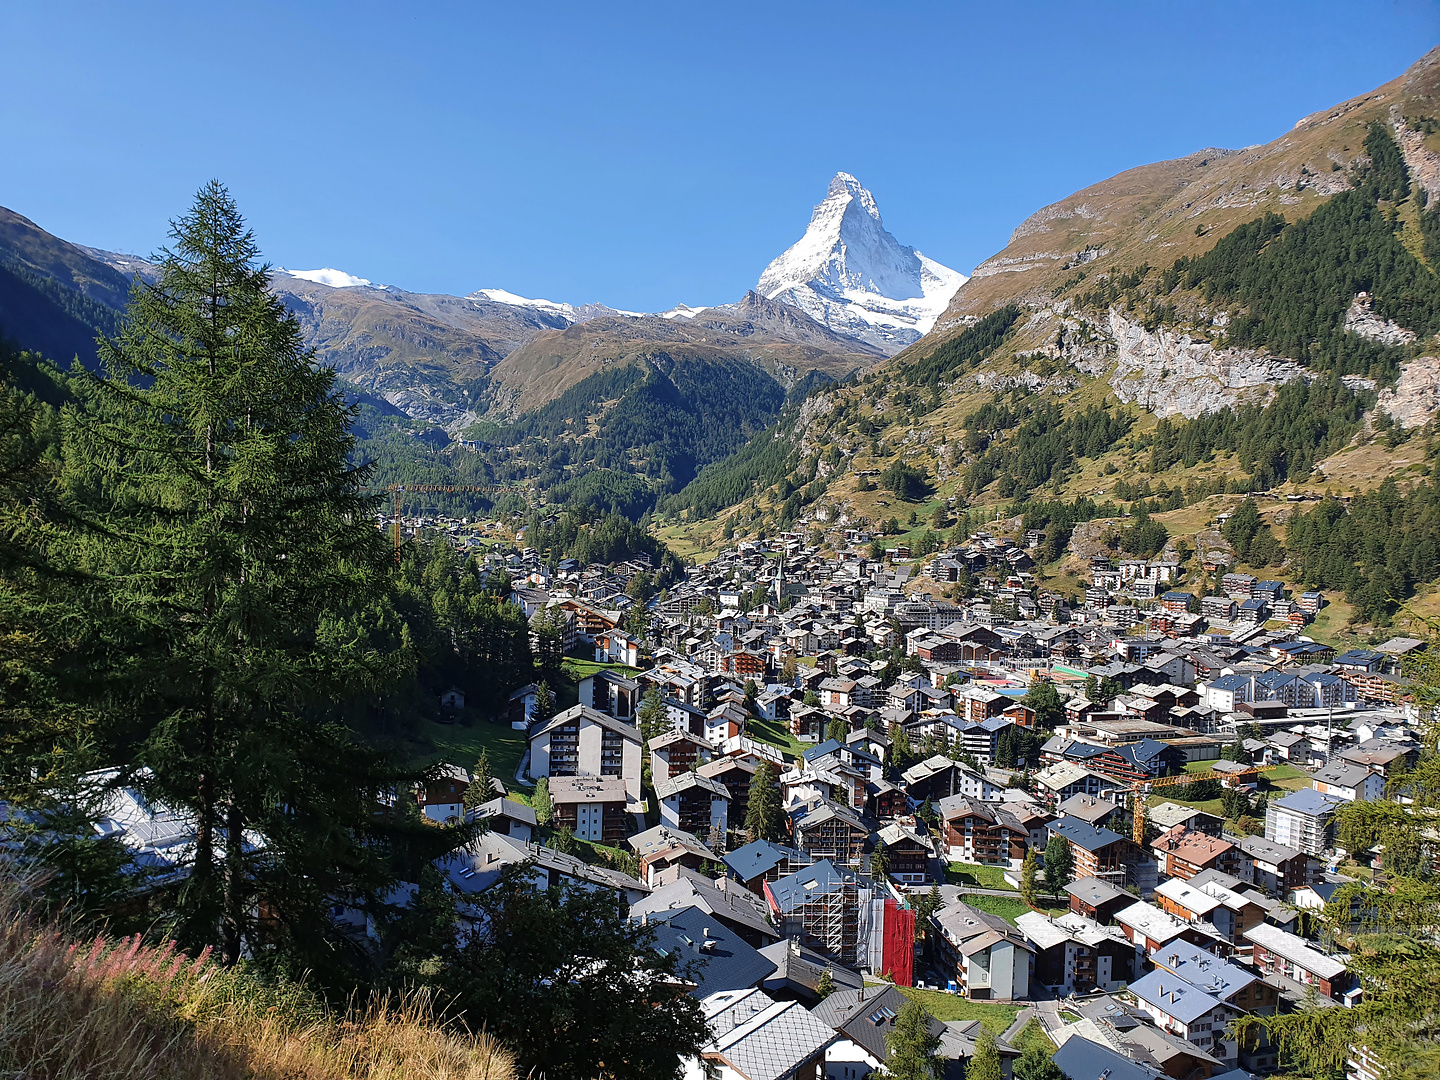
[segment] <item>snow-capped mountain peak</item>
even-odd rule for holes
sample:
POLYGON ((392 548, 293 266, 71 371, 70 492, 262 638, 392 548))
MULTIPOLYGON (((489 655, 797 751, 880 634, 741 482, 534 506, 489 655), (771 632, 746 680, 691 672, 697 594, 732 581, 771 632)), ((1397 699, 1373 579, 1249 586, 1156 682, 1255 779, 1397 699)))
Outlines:
POLYGON ((798 307, 832 330, 859 338, 893 354, 929 331, 967 276, 928 259, 912 247, 902 245, 885 229, 874 197, 853 175, 840 171, 830 182, 825 199, 815 207, 805 235, 770 264, 760 276, 758 290, 763 296, 798 307))
POLYGON ((287 270, 279 267, 279 272, 288 274, 289 276, 334 288, 347 288, 371 286, 372 282, 366 279, 355 276, 334 268, 327 267, 313 270, 287 270))

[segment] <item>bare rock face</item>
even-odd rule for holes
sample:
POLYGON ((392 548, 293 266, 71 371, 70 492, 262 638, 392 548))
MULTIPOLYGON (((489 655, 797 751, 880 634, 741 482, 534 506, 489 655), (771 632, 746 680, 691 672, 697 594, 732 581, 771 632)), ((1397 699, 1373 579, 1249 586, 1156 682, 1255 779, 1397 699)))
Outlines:
POLYGON ((1310 373, 1300 363, 1252 349, 1216 348, 1211 342, 1163 327, 1151 332, 1111 307, 1107 326, 1115 344, 1116 363, 1109 381, 1121 401, 1137 403, 1161 417, 1179 415, 1188 419, 1247 401, 1269 402, 1278 386, 1293 379, 1309 377, 1310 373))
POLYGON ((1382 390, 1377 397, 1377 408, 1385 411, 1403 428, 1412 428, 1422 426, 1440 413, 1440 357, 1421 356, 1403 365, 1400 376, 1394 388, 1382 390))
POLYGON ((1392 321, 1383 319, 1374 313, 1371 298, 1367 292, 1360 292, 1353 299, 1347 311, 1344 323, 1344 329, 1385 346, 1402 346, 1415 342, 1417 334, 1392 321))
POLYGON ((1431 200, 1440 197, 1440 156, 1424 146, 1424 134, 1420 131, 1410 129, 1404 121, 1399 105, 1392 105, 1390 111, 1392 131, 1401 151, 1412 180, 1420 185, 1431 200))

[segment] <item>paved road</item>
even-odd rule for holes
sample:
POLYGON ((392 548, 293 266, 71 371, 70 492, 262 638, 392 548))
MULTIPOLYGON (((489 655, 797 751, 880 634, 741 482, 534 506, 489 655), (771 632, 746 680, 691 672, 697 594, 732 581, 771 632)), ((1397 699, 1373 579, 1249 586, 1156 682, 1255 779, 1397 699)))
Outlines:
POLYGON ((1013 1046, 1016 1040, 1029 1022, 1035 1015, 1034 1007, 1026 1007, 1021 1010, 1013 1024, 1006 1030, 1002 1036, 1003 1041, 1013 1046))
POLYGON ((1061 1041, 1061 1034, 1067 1026, 1060 1016, 1061 1002, 1053 997, 1034 1001, 1034 1007, 1037 1017, 1046 1033, 1057 1046, 1061 1041))

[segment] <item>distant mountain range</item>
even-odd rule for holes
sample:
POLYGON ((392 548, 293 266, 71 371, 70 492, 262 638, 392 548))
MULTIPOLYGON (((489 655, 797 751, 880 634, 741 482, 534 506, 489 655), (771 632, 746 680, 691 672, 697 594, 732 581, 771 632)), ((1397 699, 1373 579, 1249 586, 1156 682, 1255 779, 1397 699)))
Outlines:
MULTIPOLYGON (((929 329, 964 277, 898 244, 882 226, 873 196, 848 174, 840 173, 817 208, 804 238, 764 270, 759 287, 732 304, 696 308, 684 304, 653 314, 524 297, 496 287, 462 296, 416 293, 330 268, 275 271, 274 287, 300 321, 308 344, 347 381, 395 406, 418 423, 441 427, 456 437, 480 419, 504 421, 547 403, 603 366, 658 352, 752 364, 774 378, 785 392, 808 377, 841 378, 893 353, 929 329)), ((95 332, 109 332, 133 277, 154 278, 154 267, 144 258, 86 247, 57 238, 14 211, 0 209, 0 329, 18 341, 54 356, 93 360, 95 332)))

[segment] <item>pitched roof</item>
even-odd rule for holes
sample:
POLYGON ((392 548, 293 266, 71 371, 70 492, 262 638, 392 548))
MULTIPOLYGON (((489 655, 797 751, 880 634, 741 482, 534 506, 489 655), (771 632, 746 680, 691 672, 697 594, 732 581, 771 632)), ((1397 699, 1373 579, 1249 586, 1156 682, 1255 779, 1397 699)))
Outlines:
POLYGON ((1256 975, 1190 943, 1176 941, 1156 953, 1152 960, 1202 990, 1226 1002, 1258 980, 1256 975))
MULTIPOLYGON (((856 990, 837 991, 820 1002, 812 1011, 813 1015, 860 1046, 883 1065, 890 1059, 885 1037, 893 1030, 896 1018, 909 999, 894 986, 860 988, 856 990)), ((928 1026, 931 1036, 938 1036, 945 1027, 942 1022, 930 1016, 928 1026)))
POLYGON ((702 775, 697 772, 685 772, 675 776, 654 778, 653 784, 657 797, 662 800, 676 796, 697 788, 708 793, 714 798, 721 798, 728 801, 730 797, 729 790, 719 781, 702 775))
POLYGON ((782 863, 787 858, 787 850, 764 840, 757 840, 734 850, 723 856, 723 862, 735 875, 740 881, 748 881, 765 874, 782 863))
POLYGON ((1107 828, 1096 828, 1088 823, 1077 818, 1063 817, 1056 821, 1049 823, 1047 827, 1051 832, 1064 837, 1068 841, 1082 849, 1093 853, 1124 839, 1121 835, 1107 828))
POLYGON ((579 720, 585 720, 597 724, 621 735, 627 739, 639 743, 644 742, 638 729, 615 718, 582 704, 578 704, 557 714, 549 720, 532 728, 527 737, 532 740, 545 733, 579 720))
POLYGON ((855 882, 854 876, 837 868, 830 860, 826 859, 768 884, 767 889, 780 913, 785 914, 797 909, 813 897, 826 895, 855 882))
POLYGON ((1053 1055, 1053 1061, 1069 1080, 1154 1080, 1162 1074, 1136 1062, 1108 1047, 1076 1035, 1070 1035, 1053 1055))
POLYGON ((714 1040, 701 1053, 722 1058, 749 1080, 781 1080, 792 1075, 799 1066, 819 1053, 838 1038, 834 1029, 813 1016, 797 1001, 775 1003, 714 1040))
POLYGON ((631 916, 662 914, 668 910, 694 906, 718 919, 728 920, 771 941, 780 936, 770 920, 768 906, 763 898, 746 890, 733 881, 728 883, 733 888, 722 888, 721 884, 685 868, 677 879, 659 887, 631 906, 631 916))
POLYGON ((1067 893, 1078 898, 1081 902, 1094 907, 1128 894, 1121 889, 1096 877, 1086 877, 1074 881, 1066 887, 1067 893))
POLYGON ((1243 937, 1274 954, 1289 960, 1304 970, 1324 979, 1334 979, 1346 971, 1346 965, 1341 961, 1327 956, 1314 949, 1302 938, 1271 925, 1262 923, 1244 932, 1243 937))
POLYGON ((1224 1004, 1220 999, 1191 984, 1184 979, 1167 971, 1157 969, 1148 973, 1139 980, 1130 984, 1128 989, 1138 1000, 1150 1004, 1160 1011, 1187 1025, 1212 1012, 1224 1004))
POLYGON ((705 996, 714 992, 755 986, 775 971, 775 965, 711 914, 696 905, 653 914, 647 921, 655 930, 654 948, 668 955, 679 955, 679 974, 698 983, 695 996, 705 996))

